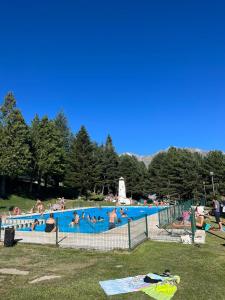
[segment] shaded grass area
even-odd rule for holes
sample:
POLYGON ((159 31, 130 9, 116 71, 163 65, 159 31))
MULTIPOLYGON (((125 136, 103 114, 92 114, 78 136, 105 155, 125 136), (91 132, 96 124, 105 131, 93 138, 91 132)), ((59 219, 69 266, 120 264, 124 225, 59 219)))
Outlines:
MULTIPOLYGON (((13 195, 8 198, 4 200, 0 199, 0 212, 3 213, 8 213, 10 207, 13 206, 19 207, 22 211, 22 212, 26 213, 29 212, 36 202, 36 200, 28 198, 21 197, 16 195, 13 195)), ((66 200, 66 207, 67 209, 79 207, 99 206, 100 205, 104 206, 105 205, 115 205, 113 204, 108 202, 102 201, 95 201, 97 202, 91 201, 71 200, 66 200)), ((55 203, 56 203, 57 199, 51 199, 43 201, 45 208, 48 209, 50 204, 51 205, 55 203)))
POLYGON ((110 297, 106 297, 98 283, 101 280, 113 279, 142 274, 146 274, 149 272, 162 272, 168 268, 174 274, 181 275, 181 281, 174 299, 187 299, 205 300, 224 299, 225 291, 224 278, 225 262, 225 248, 220 239, 207 234, 207 244, 203 245, 199 248, 191 245, 186 245, 171 243, 164 243, 148 241, 140 246, 132 252, 107 252, 81 251, 69 249, 58 249, 50 246, 26 245, 20 244, 13 248, 4 248, 0 246, 0 268, 16 268, 30 271, 30 276, 0 275, 0 294, 2 299, 20 300, 25 299, 54 299, 58 300, 65 299, 108 299, 112 300, 129 299, 151 299, 141 292, 110 297), (62 275, 62 278, 46 282, 30 285, 29 281, 41 276, 52 275, 62 275))

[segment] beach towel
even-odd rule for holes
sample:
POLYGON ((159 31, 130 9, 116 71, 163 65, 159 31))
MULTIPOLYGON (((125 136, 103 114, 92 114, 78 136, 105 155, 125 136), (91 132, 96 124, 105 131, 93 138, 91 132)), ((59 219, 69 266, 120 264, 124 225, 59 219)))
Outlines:
MULTIPOLYGON (((145 283, 144 281, 145 275, 138 275, 138 276, 119 279, 114 280, 100 281, 99 283, 106 294, 109 296, 127 293, 140 291, 140 290, 154 284, 145 283)), ((180 277, 178 276, 164 277, 156 274, 150 273, 146 275, 153 279, 165 281, 173 280, 179 283, 180 279, 180 277)))
POLYGON ((206 231, 210 230, 211 226, 211 224, 207 224, 209 223, 205 224, 203 229, 206 231))
POLYGON ((151 285, 148 287, 142 289, 142 291, 151 297, 157 300, 169 300, 173 297, 177 290, 177 289, 176 285, 175 285, 167 282, 162 284, 157 284, 151 285))

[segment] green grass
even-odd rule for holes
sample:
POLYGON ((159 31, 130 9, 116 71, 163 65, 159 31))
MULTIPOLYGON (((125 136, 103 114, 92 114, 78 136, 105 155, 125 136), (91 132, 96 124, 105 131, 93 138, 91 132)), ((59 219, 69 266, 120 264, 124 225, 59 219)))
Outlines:
POLYGON ((191 245, 185 245, 173 243, 164 243, 148 241, 140 246, 132 252, 106 252, 82 251, 67 249, 59 249, 49 246, 27 245, 19 244, 13 248, 4 248, 0 246, 0 268, 16 268, 30 271, 29 276, 4 275, 0 275, 0 291, 1 299, 22 300, 30 299, 33 300, 52 299, 57 300, 68 299, 95 299, 100 300, 107 299, 114 300, 127 299, 131 300, 136 299, 151 299, 141 292, 111 297, 106 297, 98 282, 101 280, 113 279, 142 274, 146 274, 149 272, 162 272, 166 269, 169 268, 173 274, 180 275, 181 279, 176 295, 174 296, 174 300, 202 300, 220 300, 224 299, 225 291, 224 279, 225 261, 225 247, 222 245, 223 241, 211 235, 207 235, 207 243, 199 248, 191 245), (38 277, 51 274, 63 276, 62 278, 46 282, 30 285, 29 281, 38 277))
MULTIPOLYGON (((21 209, 23 213, 25 213, 29 212, 36 202, 36 200, 28 198, 20 197, 16 195, 11 195, 8 200, 7 198, 6 200, 0 199, 0 213, 8 213, 8 211, 11 206, 15 206, 20 208, 21 209)), ((114 204, 108 202, 102 201, 95 201, 97 202, 91 201, 84 201, 80 200, 76 199, 78 200, 67 200, 66 203, 66 208, 68 209, 78 207, 83 207, 94 206, 103 205, 101 206, 108 205, 112 205, 114 204)), ((50 204, 54 204, 56 201, 56 199, 51 199, 43 201, 45 208, 48 209, 49 205, 50 204)))

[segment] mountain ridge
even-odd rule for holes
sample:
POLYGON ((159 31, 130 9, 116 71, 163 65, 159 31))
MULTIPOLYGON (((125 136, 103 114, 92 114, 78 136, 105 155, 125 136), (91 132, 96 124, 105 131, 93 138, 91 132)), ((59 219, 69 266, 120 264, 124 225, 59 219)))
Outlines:
MULTIPOLYGON (((139 155, 134 153, 126 152, 121 154, 121 155, 125 155, 134 156, 138 159, 138 161, 144 162, 146 166, 150 166, 149 165, 154 157, 158 154, 161 153, 166 152, 168 151, 170 147, 167 148, 163 150, 160 150, 150 155, 139 155)), ((204 156, 205 155, 212 150, 205 150, 198 148, 178 147, 174 147, 177 148, 187 150, 193 153, 199 153, 204 156)))

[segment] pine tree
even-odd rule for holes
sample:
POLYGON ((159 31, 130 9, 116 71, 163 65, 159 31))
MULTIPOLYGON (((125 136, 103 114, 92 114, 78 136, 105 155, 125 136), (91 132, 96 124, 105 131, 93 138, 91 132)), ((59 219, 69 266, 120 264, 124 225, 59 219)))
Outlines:
POLYGON ((28 168, 31 158, 28 144, 29 134, 28 128, 20 111, 16 107, 16 101, 12 93, 8 93, 5 98, 4 102, 0 109, 0 157, 1 191, 1 195, 5 197, 5 182, 6 176, 15 177, 25 174, 28 168))
POLYGON ((50 120, 46 116, 40 120, 37 115, 32 122, 31 133, 31 139, 33 158, 33 172, 37 178, 40 187, 41 180, 44 179, 45 181, 45 185, 47 185, 48 179, 51 178, 63 176, 65 169, 65 150, 63 141, 62 137, 60 133, 56 127, 55 122, 50 120))
POLYGON ((166 152, 162 152, 155 156, 151 163, 149 167, 149 177, 148 175, 149 188, 151 192, 160 194, 161 195, 169 195, 173 197, 180 198, 202 197, 202 178, 201 174, 202 164, 202 158, 199 154, 195 153, 191 153, 190 151, 183 149, 179 149, 172 147, 166 152))
POLYGON ((122 155, 119 159, 119 176, 120 176, 124 177, 126 184, 127 191, 127 195, 133 197, 133 196, 137 197, 141 197, 145 194, 146 186, 146 182, 147 170, 144 164, 144 163, 138 161, 136 157, 134 156, 126 155, 122 155))
POLYGON ((63 111, 60 111, 57 115, 54 121, 55 121, 56 128, 57 128, 63 140, 64 148, 65 146, 65 151, 68 153, 70 145, 72 139, 72 135, 69 128, 68 123, 68 121, 63 111))
POLYGON ((212 179, 210 173, 211 172, 215 173, 214 174, 214 181, 216 192, 219 194, 225 194, 225 155, 220 151, 210 151, 204 158, 203 166, 204 166, 202 174, 203 173, 204 180, 206 183, 206 185, 208 192, 212 193, 212 179))
MULTIPOLYGON (((65 168, 67 169, 69 166, 68 157, 72 141, 72 134, 69 128, 67 119, 64 113, 62 111, 58 113, 54 121, 55 121, 55 125, 57 130, 58 130, 59 135, 60 135, 63 142, 64 155, 65 161, 65 168)), ((62 173, 54 176, 54 180, 57 187, 59 184, 59 182, 63 182, 65 178, 65 172, 62 173)))
POLYGON ((88 193, 91 189, 93 185, 93 146, 88 135, 87 131, 83 125, 80 130, 75 137, 72 142, 69 157, 69 167, 66 176, 66 183, 68 186, 78 189, 79 195, 83 195, 87 196, 88 193))
POLYGON ((115 151, 113 144, 112 139, 109 134, 107 138, 106 143, 104 149, 104 161, 103 178, 103 183, 102 192, 106 191, 108 193, 114 193, 114 195, 117 191, 117 188, 119 176, 118 171, 119 159, 117 154, 115 151))
POLYGON ((92 190, 94 193, 101 193, 102 191, 102 187, 104 184, 104 147, 103 145, 99 146, 95 143, 93 145, 93 174, 92 179, 93 183, 92 190))

